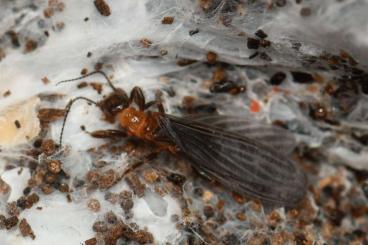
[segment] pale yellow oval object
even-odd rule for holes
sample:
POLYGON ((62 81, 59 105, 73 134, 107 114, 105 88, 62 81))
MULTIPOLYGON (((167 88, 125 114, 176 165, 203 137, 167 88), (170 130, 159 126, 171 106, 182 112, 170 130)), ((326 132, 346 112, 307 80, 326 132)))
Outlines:
POLYGON ((41 100, 37 97, 33 97, 27 100, 10 106, 4 110, 0 111, 0 146, 13 146, 25 143, 32 139, 38 135, 40 131, 40 124, 39 120, 37 116, 37 106, 41 100), (15 122, 17 119, 20 124, 20 128, 17 128, 15 122))

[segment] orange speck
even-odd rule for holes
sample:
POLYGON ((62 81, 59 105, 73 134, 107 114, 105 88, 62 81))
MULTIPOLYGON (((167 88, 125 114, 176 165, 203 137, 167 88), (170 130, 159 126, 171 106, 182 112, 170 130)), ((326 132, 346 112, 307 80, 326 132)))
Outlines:
POLYGON ((261 106, 258 101, 254 100, 252 100, 250 104, 250 110, 251 112, 256 113, 260 112, 261 108, 261 106))
POLYGON ((318 87, 313 85, 309 85, 311 86, 308 86, 307 90, 311 93, 315 93, 318 92, 318 87))

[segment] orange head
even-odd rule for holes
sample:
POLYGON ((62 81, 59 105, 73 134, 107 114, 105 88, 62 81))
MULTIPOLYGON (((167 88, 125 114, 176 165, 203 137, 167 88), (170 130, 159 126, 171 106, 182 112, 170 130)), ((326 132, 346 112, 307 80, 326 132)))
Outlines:
POLYGON ((123 128, 127 129, 129 134, 136 137, 149 140, 153 140, 153 134, 158 125, 157 124, 157 120, 153 114, 146 115, 143 111, 139 111, 132 107, 129 107, 120 112, 117 116, 120 124, 123 128))

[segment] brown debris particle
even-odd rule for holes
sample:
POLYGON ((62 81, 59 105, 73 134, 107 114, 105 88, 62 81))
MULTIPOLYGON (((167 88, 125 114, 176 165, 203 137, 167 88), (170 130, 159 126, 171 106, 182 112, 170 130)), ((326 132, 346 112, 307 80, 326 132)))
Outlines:
POLYGON ((48 171, 54 174, 58 174, 62 169, 61 168, 61 162, 57 160, 50 160, 49 162, 48 160, 47 167, 48 171))
POLYGON ((143 175, 145 180, 147 183, 151 183, 151 184, 159 180, 159 176, 156 170, 152 169, 149 169, 145 171, 143 175))
POLYGON ((51 194, 54 190, 52 186, 48 184, 43 184, 41 187, 42 192, 47 195, 51 194))
POLYGON ((9 203, 7 203, 7 207, 6 208, 8 215, 13 216, 17 216, 21 213, 20 212, 15 201, 9 203))
POLYGON ((83 68, 80 73, 82 75, 86 75, 88 73, 88 69, 87 68, 83 68))
POLYGON ((145 48, 147 48, 151 47, 152 43, 152 41, 146 38, 144 38, 140 40, 141 45, 145 48))
POLYGON ((186 59, 178 59, 176 63, 178 66, 185 66, 190 65, 197 62, 196 60, 186 59))
POLYGON ((44 77, 41 79, 44 84, 46 85, 50 83, 50 80, 46 77, 44 77))
POLYGON ((11 95, 11 91, 9 90, 7 90, 7 91, 3 93, 3 97, 7 97, 11 95))
POLYGON ((45 108, 43 108, 38 111, 38 117, 42 123, 43 122, 46 123, 55 121, 65 116, 65 110, 63 109, 45 108))
POLYGON ((174 17, 172 16, 166 16, 162 19, 161 23, 164 24, 169 24, 169 25, 173 23, 174 19, 174 17))
POLYGON ((213 0, 199 0, 199 5, 203 10, 207 10, 211 8, 213 4, 213 0))
POLYGON ((111 10, 109 6, 106 2, 107 1, 101 0, 95 0, 94 3, 95 6, 99 12, 102 16, 107 16, 111 15, 111 10))
POLYGON ((82 82, 78 84, 77 87, 79 89, 80 89, 84 88, 88 86, 88 83, 86 82, 82 82))
POLYGON ((217 59, 217 54, 213 52, 208 52, 206 58, 207 56, 207 61, 209 64, 213 64, 216 63, 217 59))
POLYGON ((126 180, 129 186, 138 197, 142 197, 144 196, 144 192, 146 187, 144 184, 142 184, 139 178, 136 174, 130 173, 126 178, 126 180))
POLYGON ((247 218, 246 214, 243 212, 240 212, 236 213, 236 218, 240 221, 245 221, 247 218))
POLYGON ((103 221, 96 221, 93 225, 92 227, 93 231, 98 232, 103 232, 107 231, 108 227, 106 223, 103 221))
POLYGON ((121 202, 120 204, 125 213, 127 213, 132 209, 134 205, 132 192, 128 191, 122 191, 119 196, 121 200, 121 202))
POLYGON ((5 223, 5 227, 8 231, 9 230, 15 226, 17 225, 19 220, 18 220, 17 216, 12 216, 8 218, 7 218, 4 223, 5 223))
POLYGON ((42 152, 49 156, 53 154, 55 152, 56 148, 56 146, 53 140, 51 139, 47 139, 43 140, 43 141, 41 145, 42 152))
POLYGON ((109 188, 115 184, 118 178, 117 173, 112 169, 109 170, 102 174, 98 181, 98 184, 99 188, 104 189, 105 189, 109 188))
POLYGON ((14 123, 17 129, 20 129, 21 127, 21 125, 19 121, 17 120, 16 119, 14 123))
POLYGON ((87 205, 90 210, 94 212, 99 212, 101 207, 100 202, 96 199, 91 199, 89 200, 87 205))
POLYGON ((38 44, 37 42, 31 39, 30 39, 26 41, 25 46, 25 52, 28 53, 33 51, 37 48, 38 44))
POLYGON ((97 91, 98 94, 101 94, 103 89, 102 84, 100 83, 99 83, 94 82, 90 83, 90 85, 93 89, 97 91))
POLYGON ((32 238, 34 240, 36 236, 35 236, 33 231, 31 227, 27 221, 26 219, 22 219, 20 222, 19 226, 19 230, 20 230, 23 237, 27 237, 28 236, 32 238))
POLYGON ((87 240, 83 243, 86 245, 96 245, 97 243, 97 239, 96 238, 92 238, 87 240))
POLYGON ((10 189, 10 187, 5 181, 4 182, 0 176, 0 193, 1 195, 5 195, 5 194, 9 193, 10 189))

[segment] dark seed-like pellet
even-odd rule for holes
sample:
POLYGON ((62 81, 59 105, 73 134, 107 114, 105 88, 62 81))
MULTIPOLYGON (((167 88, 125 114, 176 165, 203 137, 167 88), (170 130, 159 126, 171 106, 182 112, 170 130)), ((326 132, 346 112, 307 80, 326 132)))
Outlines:
POLYGON ((253 38, 248 38, 247 41, 247 45, 248 49, 258 49, 260 45, 260 40, 253 38))
POLYGON ((280 85, 286 78, 286 74, 283 72, 278 72, 273 75, 272 76, 270 80, 270 84, 273 85, 280 85))
POLYGON ((19 121, 18 120, 14 120, 16 121, 14 122, 17 129, 20 129, 21 127, 21 125, 19 121))
POLYGON ((108 16, 111 15, 111 11, 109 5, 103 0, 95 0, 94 3, 96 7, 100 14, 104 16, 108 16))
POLYGON ((294 80, 294 82, 299 83, 306 84, 313 83, 314 81, 314 79, 312 75, 308 73, 296 71, 297 72, 291 72, 292 76, 294 80))
POLYGON ((268 35, 262 30, 260 29, 256 31, 255 35, 260 38, 263 39, 268 37, 268 35))

